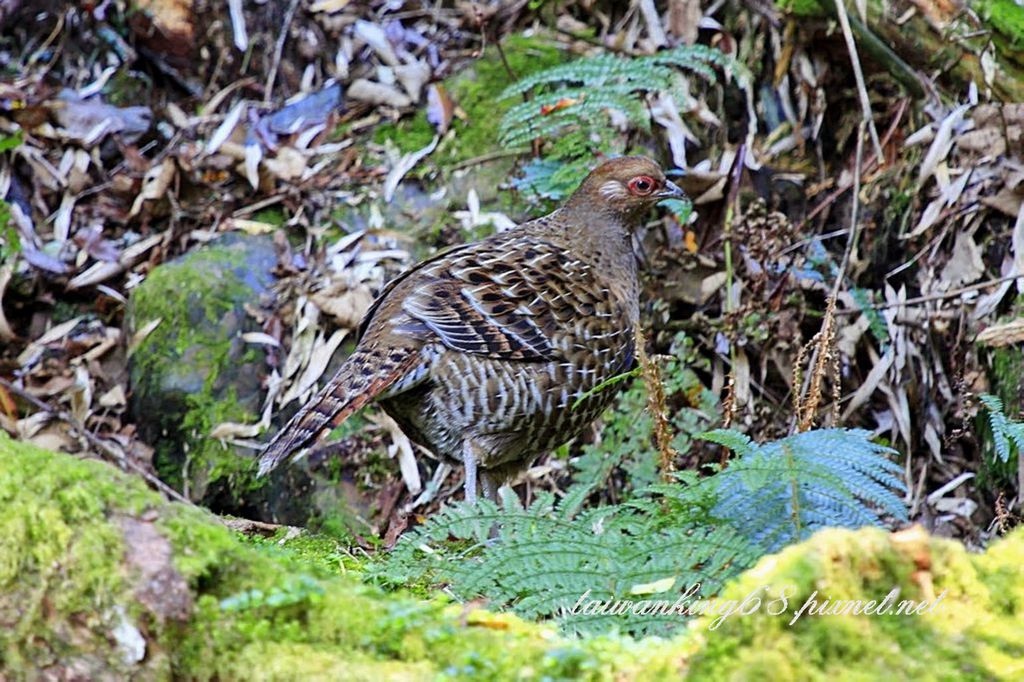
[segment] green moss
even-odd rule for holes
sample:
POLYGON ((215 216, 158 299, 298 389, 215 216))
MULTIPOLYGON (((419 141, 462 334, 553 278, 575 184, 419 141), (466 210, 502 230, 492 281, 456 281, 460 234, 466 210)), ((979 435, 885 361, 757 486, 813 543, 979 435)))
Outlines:
POLYGON ((258 350, 241 342, 239 335, 244 323, 243 304, 265 285, 247 262, 242 238, 227 239, 191 252, 187 257, 155 268, 131 296, 130 317, 134 329, 139 330, 154 322, 159 322, 132 353, 130 370, 133 389, 133 409, 142 419, 145 439, 156 444, 155 464, 162 478, 180 489, 188 488, 196 499, 201 498, 209 485, 221 481, 235 493, 257 487, 250 462, 208 435, 213 427, 224 422, 252 422, 256 405, 241 403, 233 385, 222 377, 230 367, 234 375, 255 382, 255 372, 238 371, 238 367, 257 367, 260 361, 258 350))
MULTIPOLYGON (((8 260, 12 260, 20 254, 22 250, 20 235, 11 218, 10 206, 6 201, 0 200, 0 265, 5 265, 8 260)), ((13 138, 0 135, 0 149, 13 138)))
MULTIPOLYGON (((160 499, 138 488, 137 482, 96 462, 82 462, 29 447, 17 446, 0 430, 0 570, 0 670, 39 669, 78 658, 82 652, 75 651, 75 639, 105 638, 121 618, 115 608, 121 604, 128 613, 135 610, 120 558, 124 550, 122 533, 108 521, 108 508, 114 505, 125 513, 138 514, 160 499), (52 466, 55 456, 61 460, 60 466, 52 466)), ((114 672, 126 669, 116 647, 108 643, 88 653, 114 672)))
POLYGON ((297 570, 309 571, 319 577, 330 577, 349 572, 362 570, 364 561, 357 558, 342 545, 336 537, 308 532, 294 533, 283 528, 270 538, 258 536, 243 539, 248 542, 259 552, 283 564, 290 564, 297 570))
MULTIPOLYGON (((444 85, 454 102, 466 113, 466 121, 454 117, 452 124, 455 136, 441 143, 431 157, 438 165, 445 167, 499 149, 497 138, 497 123, 515 100, 499 100, 500 93, 514 81, 494 48, 488 48, 487 53, 466 70, 446 80, 444 85)), ((519 78, 565 61, 565 54, 545 39, 518 35, 509 35, 502 44, 511 71, 519 78)), ((431 142, 435 133, 433 127, 426 119, 426 112, 421 110, 412 118, 398 123, 379 126, 374 133, 374 140, 380 143, 390 139, 404 153, 421 149, 431 142)))
POLYGON ((776 0, 775 5, 786 13, 795 17, 808 18, 816 17, 818 18, 826 16, 828 13, 822 6, 818 0, 776 0))
POLYGON ((214 396, 211 387, 207 386, 202 393, 186 396, 188 411, 182 423, 185 432, 191 434, 191 447, 186 456, 185 469, 205 478, 203 485, 229 478, 229 487, 237 493, 257 489, 264 483, 257 479, 250 460, 238 456, 235 451, 223 443, 207 436, 216 425, 227 422, 246 423, 255 420, 257 416, 239 404, 232 387, 219 398, 214 396))
MULTIPOLYGON (((498 143, 498 125, 502 115, 518 100, 499 97, 512 80, 495 47, 486 48, 484 55, 444 81, 443 85, 462 114, 453 118, 450 129, 440 140, 436 149, 406 179, 421 182, 402 182, 392 202, 355 206, 339 205, 331 217, 337 222, 355 228, 366 225, 377 208, 385 225, 401 225, 415 240, 417 257, 428 255, 428 249, 479 236, 459 234, 457 241, 452 239, 453 211, 465 209, 466 196, 471 189, 477 193, 483 211, 499 211, 517 220, 535 212, 516 193, 499 191, 511 175, 515 162, 512 154, 498 143), (477 162, 467 172, 455 172, 457 166, 470 159, 488 158, 494 155, 490 160, 477 162), (431 194, 443 185, 446 191, 442 200, 431 194)), ((503 48, 513 74, 521 77, 563 62, 568 56, 548 39, 538 36, 513 35, 503 39, 503 48)), ((373 140, 379 144, 392 144, 402 153, 410 153, 425 148, 437 134, 427 119, 425 107, 410 117, 374 127, 373 140)), ((371 165, 380 165, 374 151, 367 151, 373 158, 366 162, 371 165)), ((494 228, 482 227, 479 235, 489 234, 494 228)))
POLYGON ((251 219, 258 222, 261 222, 276 226, 281 226, 285 224, 286 218, 284 211, 281 206, 270 206, 259 211, 253 214, 251 219))
POLYGON ((998 34, 1008 51, 1018 51, 1024 48, 1024 8, 1013 0, 983 0, 976 5, 978 12, 998 34))
POLYGON ((636 640, 612 636, 570 640, 510 615, 494 615, 435 596, 424 601, 382 592, 334 569, 335 546, 312 537, 272 550, 243 541, 203 510, 167 503, 139 482, 107 465, 46 451, 0 437, 0 621, 0 667, 15 680, 53 664, 93 665, 87 671, 120 677, 198 679, 579 679, 590 680, 677 679, 685 672, 690 679, 1020 679, 1024 672, 1024 584, 1019 578, 1024 559, 1024 529, 994 544, 984 555, 970 555, 956 542, 931 538, 919 529, 893 535, 874 529, 822 532, 806 542, 766 558, 726 588, 723 597, 736 600, 765 587, 788 594, 788 612, 780 617, 758 612, 725 619, 713 630, 714 614, 703 616, 677 638, 636 640), (139 615, 132 576, 122 559, 126 545, 117 520, 144 514, 172 545, 175 568, 187 582, 194 601, 188 624, 166 625, 139 615), (804 616, 789 625, 793 612, 814 592, 835 599, 879 599, 896 586, 902 599, 928 599, 942 594, 941 608, 919 616, 804 616), (123 612, 146 640, 146 658, 134 663, 125 661, 111 635, 123 612))
MULTIPOLYGON (((993 348, 992 353, 991 373, 993 381, 993 391, 1003 402, 1007 415, 1012 417, 1020 412, 1024 407, 1021 397, 1024 393, 1024 355, 1017 346, 1008 346, 993 348)), ((1020 313, 1020 317, 1024 317, 1024 313, 1020 313)), ((1009 322, 1012 318, 1003 321, 1009 322)))
MULTIPOLYGON (((133 355, 133 379, 142 382, 147 374, 163 374, 169 369, 166 365, 185 361, 213 369, 222 364, 228 356, 231 339, 211 338, 202 326, 203 322, 216 323, 225 315, 233 311, 237 299, 245 295, 246 290, 239 277, 230 272, 223 272, 225 264, 242 267, 241 255, 232 250, 214 247, 194 251, 188 260, 166 264, 152 271, 145 281, 132 294, 132 312, 137 330, 158 319, 160 323, 142 342, 133 355), (227 276, 211 277, 212 273, 227 276)), ((216 380, 215 373, 206 377, 209 384, 216 380)))
MULTIPOLYGON (((164 667, 148 669, 151 675, 189 679, 294 679, 343 671, 346 678, 382 679, 393 674, 413 679, 462 678, 510 679, 529 671, 567 680, 580 671, 615 670, 617 655, 637 647, 625 640, 607 639, 585 648, 569 645, 545 629, 508 617, 469 612, 441 597, 418 602, 401 595, 388 595, 329 569, 330 545, 308 540, 291 546, 287 558, 250 547, 201 509, 166 503, 135 480, 104 464, 41 450, 0 437, 0 500, 5 512, 0 523, 0 611, 5 627, 0 629, 0 667, 12 674, 39 669, 55 661, 97 660, 102 670, 126 677, 154 660, 164 667), (144 513, 172 544, 176 569, 187 581, 195 599, 191 618, 185 628, 138 623, 152 655, 134 666, 122 660, 110 636, 119 609, 134 615, 132 578, 122 563, 124 543, 116 518, 144 513)), ((656 668, 676 665, 662 648, 656 668)), ((639 658, 631 654, 624 659, 638 665, 639 658)))
POLYGON ((141 102, 145 102, 151 94, 153 84, 150 78, 143 72, 139 70, 118 70, 111 77, 104 88, 103 94, 109 104, 122 107, 136 106, 141 102))
POLYGON ((748 616, 732 615, 711 630, 719 615, 704 615, 692 628, 704 644, 689 673, 696 679, 749 679, 749 671, 759 670, 768 679, 851 679, 883 679, 946 679, 969 680, 1018 679, 1024 670, 1024 631, 1014 624, 1022 615, 1021 589, 1013 586, 1008 607, 1003 593, 1013 562, 1024 560, 1024 536, 1018 531, 1013 542, 1003 540, 983 562, 967 555, 960 545, 931 539, 917 527, 896 535, 876 529, 823 531, 807 542, 766 558, 723 591, 722 599, 740 601, 759 590, 769 590, 760 608, 748 616), (807 610, 793 622, 805 603, 844 600, 883 601, 892 589, 899 589, 894 605, 908 599, 938 605, 923 615, 812 615, 807 610), (989 640, 999 641, 1003 655, 993 656, 989 640))
POLYGON ((380 144, 390 141, 396 145, 401 152, 406 153, 414 152, 427 146, 432 140, 435 135, 435 131, 432 125, 428 122, 424 111, 420 111, 411 118, 395 123, 385 123, 374 127, 373 140, 380 144))

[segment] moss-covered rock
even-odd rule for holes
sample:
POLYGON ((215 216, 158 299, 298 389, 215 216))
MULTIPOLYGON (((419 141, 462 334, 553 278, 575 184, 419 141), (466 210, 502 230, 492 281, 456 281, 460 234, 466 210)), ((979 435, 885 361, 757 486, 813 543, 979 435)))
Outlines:
POLYGON ((231 234, 173 261, 160 265, 132 292, 127 324, 135 333, 155 325, 132 352, 130 367, 132 408, 140 428, 140 435, 156 448, 155 464, 163 479, 187 493, 193 500, 210 500, 215 495, 230 497, 255 486, 253 462, 208 435, 218 423, 252 421, 260 406, 263 360, 261 350, 243 342, 241 333, 254 330, 244 306, 256 306, 272 282, 271 271, 277 260, 270 239, 231 234))
POLYGON ((479 679, 610 677, 614 671, 652 670, 666 675, 679 665, 675 654, 667 646, 609 637, 584 643, 561 639, 550 629, 452 604, 444 598, 417 601, 364 585, 353 574, 333 574, 318 550, 311 562, 308 552, 250 545, 202 509, 167 503, 132 478, 101 462, 79 460, 0 437, 0 593, 0 672, 14 679, 38 677, 42 671, 56 678, 123 679, 132 674, 152 679, 436 679, 440 676, 479 679), (150 549, 165 544, 170 552, 148 551, 148 563, 132 560, 140 533, 125 531, 125 521, 145 526, 150 549), (163 577, 167 603, 152 603, 155 575, 163 577))
POLYGON ((151 328, 133 351, 130 366, 132 408, 143 439, 155 447, 154 464, 161 478, 196 501, 216 511, 294 525, 325 527, 342 536, 354 529, 366 533, 366 501, 349 473, 341 467, 313 466, 307 457, 300 466, 281 468, 270 477, 257 479, 253 450, 232 446, 211 436, 212 429, 223 422, 254 423, 264 396, 262 388, 266 365, 261 347, 243 342, 242 334, 259 329, 246 308, 269 309, 276 255, 270 238, 231 233, 154 269, 132 293, 127 322, 134 333, 151 328))
POLYGON ((738 600, 766 587, 789 595, 786 610, 770 616, 767 604, 748 615, 704 615, 676 639, 563 638, 549 628, 455 604, 441 597, 420 601, 367 586, 339 560, 332 544, 247 543, 203 510, 165 502, 138 481, 101 462, 79 460, 0 437, 0 641, 0 674, 13 679, 41 677, 103 679, 389 679, 690 679, 1019 679, 1024 672, 1024 581, 1024 530, 995 544, 985 555, 970 555, 956 542, 931 538, 918 529, 892 535, 879 530, 829 531, 762 561, 725 589, 724 598, 738 600), (855 616, 793 615, 808 597, 881 600, 896 587, 903 598, 935 607, 920 615, 855 616))
POLYGON ((1019 530, 1010 538, 997 543, 984 555, 969 555, 959 543, 930 537, 921 527, 894 533, 868 528, 855 531, 837 529, 820 532, 807 541, 765 558, 722 591, 720 604, 737 603, 738 612, 723 617, 722 612, 706 614, 690 626, 701 650, 691 661, 690 674, 694 679, 864 679, 1007 680, 1024 678, 1024 581, 1020 580, 1024 557, 1024 530, 1019 530))

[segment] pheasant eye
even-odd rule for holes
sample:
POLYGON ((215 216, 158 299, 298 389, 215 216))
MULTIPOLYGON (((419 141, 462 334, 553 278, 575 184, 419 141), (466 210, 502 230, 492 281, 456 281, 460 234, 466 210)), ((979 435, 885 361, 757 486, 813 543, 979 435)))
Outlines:
POLYGON ((654 179, 648 176, 637 176, 628 182, 628 188, 634 195, 641 196, 645 196, 650 194, 655 189, 656 183, 654 179))

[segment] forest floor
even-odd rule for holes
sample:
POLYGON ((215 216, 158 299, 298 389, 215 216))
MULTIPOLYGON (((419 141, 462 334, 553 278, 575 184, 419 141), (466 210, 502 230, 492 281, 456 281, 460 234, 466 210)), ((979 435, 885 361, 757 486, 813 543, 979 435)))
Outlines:
MULTIPOLYGON (((277 305, 251 312, 268 390, 250 424, 211 425, 219 439, 253 448, 287 396, 293 410, 302 396, 291 385, 322 381, 338 330, 351 331, 382 284, 421 256, 550 209, 560 192, 552 175, 530 181, 559 140, 541 137, 518 146, 498 143, 499 119, 517 99, 501 93, 526 71, 605 53, 631 59, 680 45, 707 45, 731 59, 711 82, 682 73, 672 92, 638 91, 649 128, 604 111, 611 136, 575 153, 592 164, 603 153, 640 150, 688 173, 682 181, 692 200, 692 212, 660 211, 640 239, 646 282, 644 320, 651 356, 670 353, 682 334, 715 418, 703 426, 731 425, 761 442, 814 426, 864 428, 901 454, 912 520, 976 548, 1017 523, 1020 493, 1016 458, 1001 462, 979 395, 997 395, 1012 421, 1024 405, 1021 313, 1024 287, 1024 104, 1011 104, 1017 66, 1006 55, 1021 37, 999 32, 998 17, 917 9, 897 18, 869 6, 864 17, 831 16, 820 9, 680 0, 455 3, 325 0, 253 4, 158 0, 73 3, 0 1, 0 186, 6 203, 0 226, 0 429, 47 448, 103 456, 165 489, 141 415, 133 411, 128 352, 147 332, 125 325, 131 293, 157 268, 230 232, 273 235, 277 305), (898 25, 924 42, 942 49, 915 53, 888 35, 898 25), (862 52, 850 52, 843 29, 855 32, 862 52), (896 50, 872 51, 878 35, 896 50)), ((434 462, 419 456, 417 473, 401 470, 398 455, 358 479, 380 517, 412 503, 411 479, 432 480, 434 462)), ((415 448, 371 413, 340 449, 359 462, 389 447, 411 457, 415 448)), ((565 487, 576 447, 542 459, 517 483, 521 495, 565 487)), ((720 458, 719 448, 690 442, 670 467, 691 468, 720 458)), ((416 513, 434 509, 460 482, 453 472, 416 513)), ((701 403, 692 393, 670 392, 667 408, 672 413, 701 403)), ((583 105, 565 98, 537 118, 583 105)), ((378 518, 373 528, 400 530, 389 518, 378 518)))

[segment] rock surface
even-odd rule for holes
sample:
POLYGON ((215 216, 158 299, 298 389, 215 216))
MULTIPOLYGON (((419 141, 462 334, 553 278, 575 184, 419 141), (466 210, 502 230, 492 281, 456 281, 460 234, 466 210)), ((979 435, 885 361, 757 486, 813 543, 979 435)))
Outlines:
POLYGON ((133 335, 152 327, 133 351, 130 364, 131 406, 143 440, 155 447, 154 464, 162 478, 195 500, 210 503, 218 496, 231 498, 252 485, 250 458, 208 436, 212 428, 223 421, 254 422, 261 403, 265 363, 262 348, 243 342, 242 333, 258 330, 244 306, 258 307, 273 281, 272 270, 277 260, 270 238, 230 234, 154 269, 132 293, 126 322, 133 335))

